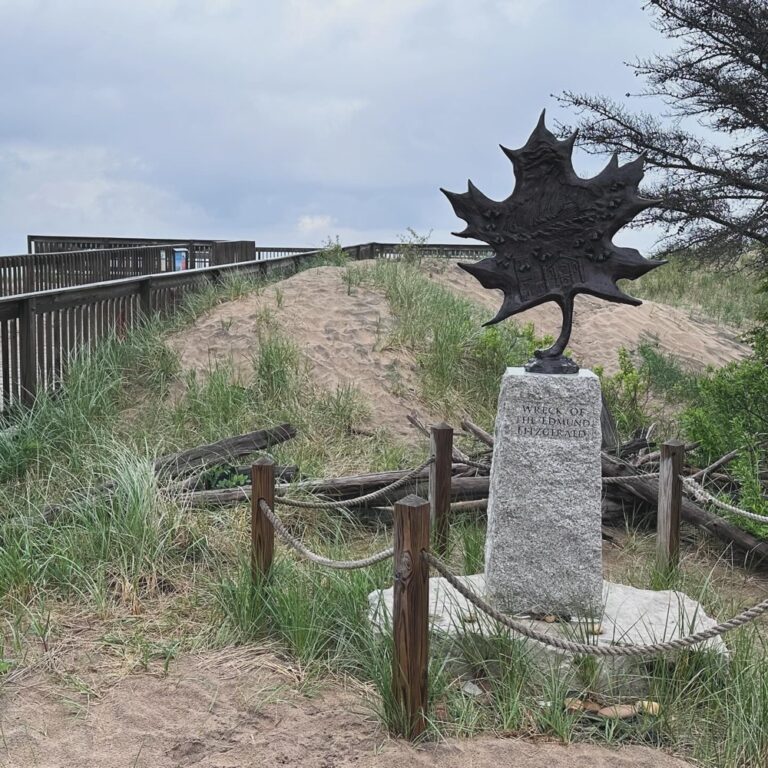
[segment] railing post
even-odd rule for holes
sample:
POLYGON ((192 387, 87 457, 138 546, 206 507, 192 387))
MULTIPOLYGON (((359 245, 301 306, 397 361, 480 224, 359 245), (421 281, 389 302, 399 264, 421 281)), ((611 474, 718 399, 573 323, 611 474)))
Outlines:
POLYGON ((425 715, 428 699, 428 620, 429 598, 429 567, 421 553, 429 550, 430 531, 429 520, 429 503, 416 495, 409 495, 394 505, 394 522, 393 655, 392 688, 393 696, 401 707, 405 718, 404 729, 406 738, 415 739, 424 732, 426 725, 425 715))
POLYGON ((28 293, 33 293, 36 289, 36 282, 35 278, 36 266, 36 260, 33 254, 24 262, 23 271, 23 279, 24 283, 23 288, 23 292, 28 293))
POLYGON ((252 486, 251 493, 251 568, 252 582, 256 583, 268 575, 272 565, 274 548, 274 529, 271 523, 261 510, 259 503, 262 498, 272 510, 274 509, 275 489, 275 466, 273 460, 268 457, 263 457, 252 464, 251 473, 252 486))
POLYGON ((447 549, 449 537, 451 485, 452 471, 453 431, 451 426, 443 422, 431 427, 431 450, 434 460, 429 469, 429 496, 431 524, 434 531, 434 546, 436 554, 443 556, 447 549))
POLYGON ((152 286, 150 278, 147 278, 141 281, 139 290, 140 292, 140 309, 145 321, 148 321, 152 314, 152 286))
POLYGON ((680 478, 684 461, 684 443, 679 440, 671 440, 662 444, 660 452, 660 465, 657 528, 657 562, 659 567, 665 570, 672 570, 678 566, 679 562, 681 508, 682 502, 682 484, 680 478))
POLYGON ((196 265, 195 242, 191 242, 187 244, 188 255, 187 256, 187 270, 195 269, 196 265))
POLYGON ((38 381, 37 360, 37 323, 36 298, 28 298, 21 301, 19 320, 19 347, 20 369, 20 382, 22 403, 28 406, 32 405, 36 399, 38 381))

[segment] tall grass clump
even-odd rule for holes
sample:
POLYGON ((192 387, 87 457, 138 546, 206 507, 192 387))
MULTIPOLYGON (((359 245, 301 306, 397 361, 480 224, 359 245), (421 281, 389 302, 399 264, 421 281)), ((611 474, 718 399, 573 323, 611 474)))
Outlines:
POLYGON ((44 595, 55 600, 79 600, 101 613, 113 606, 138 605, 144 598, 173 592, 180 583, 213 566, 230 544, 216 530, 222 523, 214 516, 186 511, 178 492, 159 485, 151 467, 156 456, 289 420, 299 428, 299 438, 273 451, 278 462, 299 464, 308 474, 332 473, 333 468, 390 468, 411 463, 417 458, 382 435, 355 437, 351 428, 366 416, 366 407, 355 387, 347 386, 330 391, 313 385, 297 347, 266 323, 257 344, 252 373, 238 378, 228 364, 215 365, 201 375, 180 376, 177 358, 165 344, 165 335, 183 329, 197 313, 246 291, 259 290, 260 283, 232 280, 201 295, 190 295, 178 314, 167 320, 155 320, 129 332, 125 338, 109 338, 71 360, 58 391, 41 393, 32 406, 7 415, 0 436, 0 611, 44 595))
POLYGON ((95 348, 82 351, 72 362, 58 391, 41 393, 29 409, 17 407, 5 420, 6 429, 0 435, 0 479, 5 480, 22 477, 26 471, 39 465, 43 468, 53 466, 78 473, 92 459, 98 459, 100 442, 111 439, 122 412, 145 398, 163 398, 177 369, 177 362, 159 337, 160 324, 154 323, 131 332, 125 339, 109 338, 95 348))
POLYGON ((0 533, 5 555, 0 566, 0 602, 7 610, 12 599, 25 600, 42 591, 63 598, 80 600, 101 612, 108 604, 121 603, 134 607, 147 595, 156 595, 159 589, 170 588, 184 557, 172 546, 182 517, 178 507, 163 497, 150 461, 136 456, 115 442, 110 449, 103 442, 99 449, 105 453, 99 466, 102 470, 108 467, 112 479, 109 489, 86 487, 65 491, 50 481, 45 490, 56 489, 61 496, 58 505, 46 504, 47 496, 28 495, 26 499, 17 497, 15 513, 0 518, 0 533))
MULTIPOLYGON (((240 642, 270 637, 278 642, 303 664, 325 672, 329 669, 360 672, 370 646, 370 626, 367 620, 367 596, 372 591, 386 585, 391 578, 391 566, 381 565, 354 571, 333 571, 295 559, 290 554, 277 557, 268 577, 252 582, 249 563, 242 561, 233 573, 223 573, 213 587, 225 632, 232 632, 240 642)), ((336 546, 329 546, 327 538, 314 536, 310 545, 332 556, 346 556, 346 551, 341 541, 349 542, 351 537, 338 537, 336 546)))
POLYGON ((631 283, 631 293, 642 298, 690 310, 697 316, 707 321, 747 329, 768 309, 768 295, 757 290, 755 277, 746 264, 739 270, 718 270, 702 265, 694 265, 690 259, 673 255, 666 265, 649 273, 631 283))
POLYGON ((163 325, 166 330, 178 330, 186 327, 203 314, 223 302, 236 300, 252 293, 258 293, 268 284, 268 280, 263 276, 247 274, 235 271, 225 271, 217 282, 206 282, 202 284, 195 290, 186 294, 182 303, 169 318, 164 321, 163 325))
POLYGON ((506 366, 523 364, 532 356, 535 349, 547 343, 546 339, 537 337, 531 325, 521 327, 512 322, 482 329, 483 316, 476 305, 429 280, 414 263, 381 261, 364 270, 364 278, 385 294, 396 322, 390 342, 414 353, 420 370, 424 398, 435 410, 448 413, 466 411, 486 425, 493 422, 501 377, 506 366))

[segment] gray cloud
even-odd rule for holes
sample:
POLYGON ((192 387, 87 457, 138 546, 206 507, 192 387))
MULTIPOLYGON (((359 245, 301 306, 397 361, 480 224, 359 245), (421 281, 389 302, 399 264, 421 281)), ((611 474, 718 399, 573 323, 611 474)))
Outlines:
MULTIPOLYGON (((512 188, 511 167, 496 146, 522 144, 545 105, 554 119, 558 112, 549 94, 566 88, 622 94, 636 85, 621 60, 662 46, 638 0, 607 3, 602 0, 273 0, 68 0, 0 0, 0 253, 23 251, 25 233, 38 232, 251 238, 265 244, 317 244, 337 234, 344 240, 394 239, 409 226, 445 241, 459 224, 437 188, 462 189, 468 176, 490 196, 505 197, 512 188)), ((585 174, 596 170, 596 161, 580 156, 577 166, 585 174)), ((634 232, 626 241, 649 245, 649 236, 634 232)))

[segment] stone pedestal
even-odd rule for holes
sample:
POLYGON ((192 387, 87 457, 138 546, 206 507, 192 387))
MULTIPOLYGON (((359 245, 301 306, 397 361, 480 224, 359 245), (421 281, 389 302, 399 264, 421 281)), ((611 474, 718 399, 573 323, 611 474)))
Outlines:
POLYGON ((486 595, 499 610, 515 614, 552 614, 587 617, 601 615, 602 585, 601 538, 601 400, 599 379, 588 369, 572 375, 531 374, 520 368, 508 368, 503 378, 495 430, 495 444, 491 474, 485 556, 486 595))

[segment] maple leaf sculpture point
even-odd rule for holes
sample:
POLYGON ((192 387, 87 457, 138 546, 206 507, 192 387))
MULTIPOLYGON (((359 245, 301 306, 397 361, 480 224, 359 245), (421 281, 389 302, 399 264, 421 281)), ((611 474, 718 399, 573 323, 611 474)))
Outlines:
POLYGON ((577 293, 585 293, 614 302, 637 305, 643 302, 626 294, 615 284, 618 279, 635 279, 666 262, 646 259, 636 249, 616 246, 611 240, 614 234, 643 210, 657 203, 639 196, 637 187, 643 176, 644 155, 620 167, 616 153, 601 173, 591 178, 580 178, 573 169, 572 154, 576 133, 562 141, 546 128, 544 111, 526 144, 520 149, 501 148, 513 164, 516 185, 511 195, 501 202, 488 198, 469 181, 467 193, 444 192, 457 215, 466 221, 467 227, 454 235, 486 241, 494 250, 494 256, 475 263, 462 263, 458 265, 477 278, 485 288, 502 290, 505 296, 501 307, 487 326, 550 300, 559 304, 563 314, 562 332, 551 349, 536 351, 536 359, 525 367, 532 372, 575 373, 579 367, 563 355, 572 331, 573 302, 577 293))

